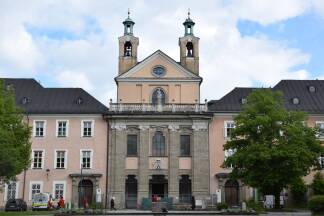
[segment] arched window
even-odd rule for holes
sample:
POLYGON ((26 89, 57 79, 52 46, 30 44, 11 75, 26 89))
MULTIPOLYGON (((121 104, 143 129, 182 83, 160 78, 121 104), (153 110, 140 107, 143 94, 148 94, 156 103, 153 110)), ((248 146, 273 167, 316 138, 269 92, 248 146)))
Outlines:
POLYGON ((187 51, 187 57, 193 57, 194 56, 193 53, 193 46, 192 42, 188 42, 186 45, 187 51))
POLYGON ((159 104, 163 104, 161 105, 165 104, 165 94, 163 90, 164 89, 158 88, 156 89, 155 89, 152 95, 152 104, 156 105, 159 104))
POLYGON ((132 46, 131 42, 127 41, 124 45, 124 56, 132 56, 132 46))
POLYGON ((165 156, 166 151, 165 142, 165 137, 164 137, 162 132, 160 131, 156 131, 153 137, 152 148, 152 156, 165 156))

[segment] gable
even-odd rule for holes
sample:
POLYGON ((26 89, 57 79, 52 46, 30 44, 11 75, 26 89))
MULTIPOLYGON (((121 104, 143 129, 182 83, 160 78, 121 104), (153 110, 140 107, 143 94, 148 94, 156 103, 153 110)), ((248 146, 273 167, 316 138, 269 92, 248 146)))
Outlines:
POLYGON ((201 77, 194 74, 182 66, 171 58, 159 50, 154 53, 132 68, 128 71, 115 78, 118 79, 145 79, 193 79, 201 82, 201 77), (153 75, 152 71, 155 66, 162 66, 165 70, 165 75, 160 78, 153 75))

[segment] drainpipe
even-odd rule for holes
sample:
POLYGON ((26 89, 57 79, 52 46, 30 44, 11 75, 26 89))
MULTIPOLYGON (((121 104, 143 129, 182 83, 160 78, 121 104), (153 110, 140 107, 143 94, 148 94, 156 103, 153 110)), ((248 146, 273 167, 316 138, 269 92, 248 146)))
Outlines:
POLYGON ((107 149, 106 164, 106 189, 105 204, 105 209, 107 209, 108 197, 108 167, 109 163, 108 165, 109 161, 109 122, 107 118, 106 117, 107 125, 107 149))
MULTIPOLYGON (((27 170, 25 167, 24 171, 23 180, 23 187, 22 198, 25 202, 26 200, 25 199, 25 195, 26 181, 26 174, 27 170)), ((28 113, 26 113, 27 123, 28 127, 29 125, 29 117, 28 113)))

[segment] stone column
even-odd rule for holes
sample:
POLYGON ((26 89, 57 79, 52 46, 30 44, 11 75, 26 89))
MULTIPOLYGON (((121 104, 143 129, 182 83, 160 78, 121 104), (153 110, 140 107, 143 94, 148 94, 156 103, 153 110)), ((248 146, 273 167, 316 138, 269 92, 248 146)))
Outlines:
POLYGON ((110 164, 109 169, 109 176, 108 174, 109 179, 108 186, 109 184, 109 198, 115 197, 115 204, 116 208, 125 208, 125 162, 127 134, 126 129, 126 125, 118 122, 113 124, 111 127, 111 134, 109 148, 110 149, 109 154, 110 158, 109 163, 110 164))
POLYGON ((149 175, 148 177, 149 171, 149 163, 148 165, 149 160, 148 156, 149 152, 149 144, 151 143, 149 139, 149 126, 142 126, 144 125, 140 126, 140 142, 138 146, 139 159, 138 163, 138 174, 139 172, 138 181, 138 197, 137 201, 140 206, 143 198, 148 198, 149 194, 149 175))
POLYGON ((194 122, 192 127, 193 129, 193 146, 192 169, 192 174, 193 172, 192 181, 192 192, 196 199, 204 199, 209 197, 209 178, 210 172, 209 165, 210 167, 209 160, 209 155, 208 132, 208 121, 200 121, 198 122, 194 122))
POLYGON ((175 125, 169 125, 169 134, 170 136, 168 148, 169 148, 169 177, 168 181, 169 191, 169 197, 172 197, 174 203, 177 203, 179 198, 179 165, 180 145, 180 135, 178 132, 179 126, 175 125))
POLYGON ((74 207, 74 208, 78 208, 78 197, 79 199, 78 183, 77 178, 73 177, 72 178, 72 193, 71 202, 73 203, 74 207))
POLYGON ((115 155, 116 155, 114 163, 115 169, 115 177, 114 175, 115 180, 114 184, 115 188, 114 192, 115 202, 116 208, 125 208, 125 164, 126 156, 127 136, 126 125, 119 125, 119 126, 116 131, 116 143, 115 150, 116 148, 115 155))

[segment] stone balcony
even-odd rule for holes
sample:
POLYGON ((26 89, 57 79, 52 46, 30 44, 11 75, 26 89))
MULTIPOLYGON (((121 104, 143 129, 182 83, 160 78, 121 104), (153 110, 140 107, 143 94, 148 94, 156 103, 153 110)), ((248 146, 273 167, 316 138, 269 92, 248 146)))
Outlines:
POLYGON ((174 103, 170 104, 162 104, 140 103, 112 103, 112 101, 109 105, 109 110, 110 112, 121 113, 130 113, 128 112, 135 113, 133 112, 140 113, 151 112, 164 113, 162 112, 171 113, 199 113, 206 112, 208 111, 207 104, 208 103, 202 104, 178 104, 174 103))

